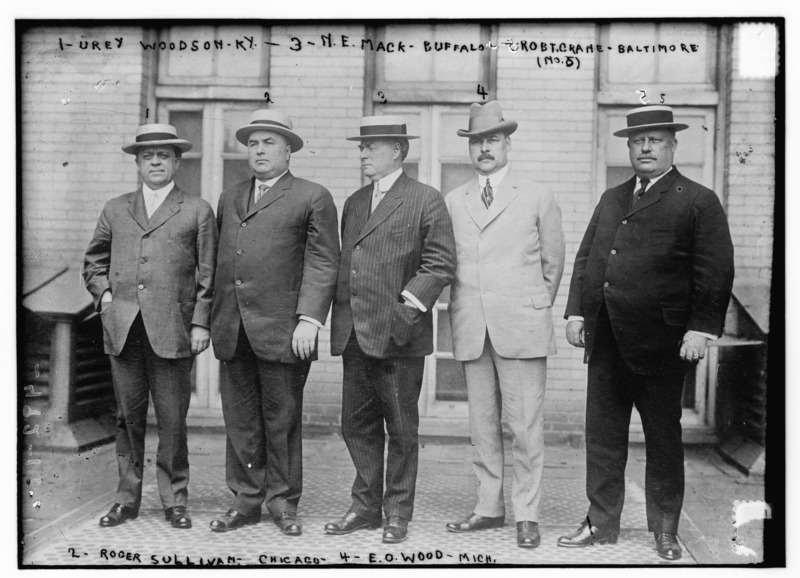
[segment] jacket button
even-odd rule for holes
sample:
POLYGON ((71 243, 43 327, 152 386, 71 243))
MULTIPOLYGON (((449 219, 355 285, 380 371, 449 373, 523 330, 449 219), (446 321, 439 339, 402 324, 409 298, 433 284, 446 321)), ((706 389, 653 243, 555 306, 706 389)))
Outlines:
POLYGON ((609 282, 606 282, 602 285, 607 288, 609 286, 609 282))
POLYGON ((356 245, 355 248, 356 250, 360 250, 361 249, 361 245, 356 245))
POLYGON ((142 284, 139 284, 138 287, 138 289, 142 290, 146 287, 142 284))
POLYGON ((622 219, 622 224, 624 225, 628 223, 628 221, 629 220, 625 219, 623 221, 622 219))
POLYGON ((241 285, 242 281, 241 280, 237 280, 235 281, 236 285, 241 285))
POLYGON ((240 255, 243 253, 243 250, 239 249, 238 251, 237 249, 237 254, 240 255))
POLYGON ((142 258, 140 262, 143 264, 147 262, 147 259, 146 258, 142 258))
POLYGON ((247 225, 247 223, 246 222, 242 222, 241 225, 242 227, 246 227, 247 225))
POLYGON ((351 271, 353 275, 357 274, 357 269, 352 269, 352 271, 351 271))
POLYGON ((616 249, 612 249, 611 252, 612 255, 616 255, 617 252, 616 249))

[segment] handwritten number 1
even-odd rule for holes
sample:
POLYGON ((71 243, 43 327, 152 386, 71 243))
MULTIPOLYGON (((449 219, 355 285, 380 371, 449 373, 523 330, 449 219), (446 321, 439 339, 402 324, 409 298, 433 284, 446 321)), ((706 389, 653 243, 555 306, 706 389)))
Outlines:
POLYGON ((378 91, 378 95, 381 100, 380 103, 383 104, 387 103, 388 102, 383 92, 382 91, 378 91))

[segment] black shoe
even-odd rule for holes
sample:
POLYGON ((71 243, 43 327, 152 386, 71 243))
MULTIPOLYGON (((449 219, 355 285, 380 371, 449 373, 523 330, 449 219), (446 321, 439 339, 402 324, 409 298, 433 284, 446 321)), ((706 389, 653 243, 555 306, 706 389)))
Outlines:
POLYGON ((185 506, 176 506, 165 509, 165 519, 170 522, 173 528, 187 529, 192 527, 192 522, 190 517, 188 514, 185 506))
POLYGON ((656 533, 655 538, 656 546, 658 554, 661 558, 672 561, 680 559, 682 556, 682 549, 677 540, 677 536, 675 534, 667 533, 656 533))
POLYGON ((283 534, 289 536, 298 536, 302 534, 302 527, 295 514, 291 512, 282 512, 280 515, 274 518, 274 522, 280 529, 283 534))
POLYGON ((537 522, 525 521, 519 521, 516 523, 517 531, 517 545, 522 548, 535 548, 539 546, 540 542, 540 535, 537 522))
POLYGON ((400 517, 392 515, 387 517, 387 525, 384 527, 382 541, 384 543, 399 543, 405 541, 407 538, 407 521, 400 517))
POLYGON ((446 525, 446 529, 451 532, 458 533, 465 533, 489 529, 504 527, 504 516, 496 517, 485 517, 472 513, 468 517, 461 521, 448 523, 446 525))
POLYGON ((100 519, 99 524, 102 527, 111 527, 119 525, 128 520, 138 518, 138 510, 118 503, 115 503, 107 514, 100 519))
POLYGON ((619 531, 604 531, 584 521, 578 529, 571 534, 561 536, 558 540, 557 545, 563 547, 580 548, 594 545, 607 544, 616 544, 619 535, 619 531))
POLYGON ((225 515, 210 522, 210 529, 215 532, 225 532, 233 530, 246 525, 257 524, 261 518, 261 513, 251 516, 247 516, 234 509, 230 509, 225 515))
POLYGON ((324 527, 325 533, 335 535, 342 535, 351 533, 363 529, 375 530, 380 527, 381 523, 380 518, 376 521, 367 519, 349 510, 339 521, 327 523, 324 527))

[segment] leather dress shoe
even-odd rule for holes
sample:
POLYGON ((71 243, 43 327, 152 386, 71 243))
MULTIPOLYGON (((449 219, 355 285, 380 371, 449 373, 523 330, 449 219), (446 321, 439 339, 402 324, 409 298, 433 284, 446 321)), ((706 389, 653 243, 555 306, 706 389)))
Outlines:
POLYGON ((485 517, 472 513, 468 517, 461 521, 448 523, 446 525, 446 529, 451 532, 458 533, 465 533, 489 529, 504 527, 504 516, 496 517, 485 517))
POLYGON ((324 527, 325 533, 333 535, 342 535, 351 533, 363 529, 367 529, 374 530, 380 527, 381 523, 380 519, 373 521, 360 516, 354 512, 348 511, 339 521, 327 523, 324 527))
POLYGON ((214 520, 210 523, 210 529, 215 532, 225 532, 233 530, 246 525, 258 524, 261 518, 261 513, 251 516, 247 516, 234 509, 230 509, 226 514, 221 517, 214 520))
POLYGON ((118 503, 115 503, 107 514, 100 519, 99 524, 102 527, 111 527, 119 525, 128 520, 138 518, 138 510, 118 503))
POLYGON ((300 523, 296 518, 295 513, 289 512, 282 512, 280 515, 275 517, 274 521, 284 535, 291 536, 298 536, 302 534, 302 527, 300 523))
POLYGON ((541 540, 537 522, 527 521, 519 521, 516 523, 517 531, 517 545, 522 548, 535 548, 539 546, 541 540))
POLYGON ((656 546, 658 554, 661 558, 668 560, 679 560, 682 556, 682 549, 678 542, 675 534, 667 533, 656 533, 655 538, 656 546))
POLYGON ((172 528, 187 529, 192 527, 192 521, 186 510, 186 506, 175 506, 166 509, 164 513, 165 515, 165 519, 170 522, 172 528))
POLYGON ((405 541, 407 538, 407 521, 398 516, 391 515, 387 517, 387 525, 384 527, 382 541, 384 543, 399 543, 405 541))
POLYGON ((619 535, 619 531, 604 531, 584 521, 576 531, 570 534, 559 537, 557 544, 559 546, 566 547, 579 548, 603 544, 616 544, 619 535))

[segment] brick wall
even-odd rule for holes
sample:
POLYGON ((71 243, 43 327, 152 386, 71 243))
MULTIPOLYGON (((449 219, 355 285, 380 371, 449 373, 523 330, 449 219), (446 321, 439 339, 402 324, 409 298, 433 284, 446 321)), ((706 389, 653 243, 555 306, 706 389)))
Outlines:
POLYGON ((144 115, 141 104, 148 69, 138 42, 142 33, 138 28, 116 27, 104 37, 102 29, 74 27, 31 29, 21 37, 22 175, 22 263, 25 267, 79 265, 103 204, 108 198, 135 189, 138 177, 132 158, 122 153, 120 147, 125 139, 134 134, 144 115), (112 49, 93 50, 80 48, 81 41, 101 39, 111 42, 112 49), (114 37, 123 37, 123 47, 118 49, 114 37), (60 50, 59 39, 66 46, 60 50))
MULTIPOLYGON (((594 175, 595 157, 594 136, 596 132, 595 105, 595 70, 597 63, 595 55, 580 54, 580 66, 551 65, 540 69, 536 57, 551 53, 512 51, 501 44, 498 52, 497 95, 508 116, 514 115, 520 126, 513 136, 510 157, 513 169, 552 189, 561 209, 566 244, 565 271, 553 310, 555 320, 558 354, 548 359, 548 376, 545 400, 545 420, 546 442, 553 443, 579 440, 584 429, 586 369, 583 363, 583 353, 566 342, 564 313, 574 257, 597 200, 594 175)), ((513 41, 569 43, 585 45, 595 43, 596 27, 592 23, 583 25, 569 24, 511 24, 499 26, 499 42, 513 41)))

